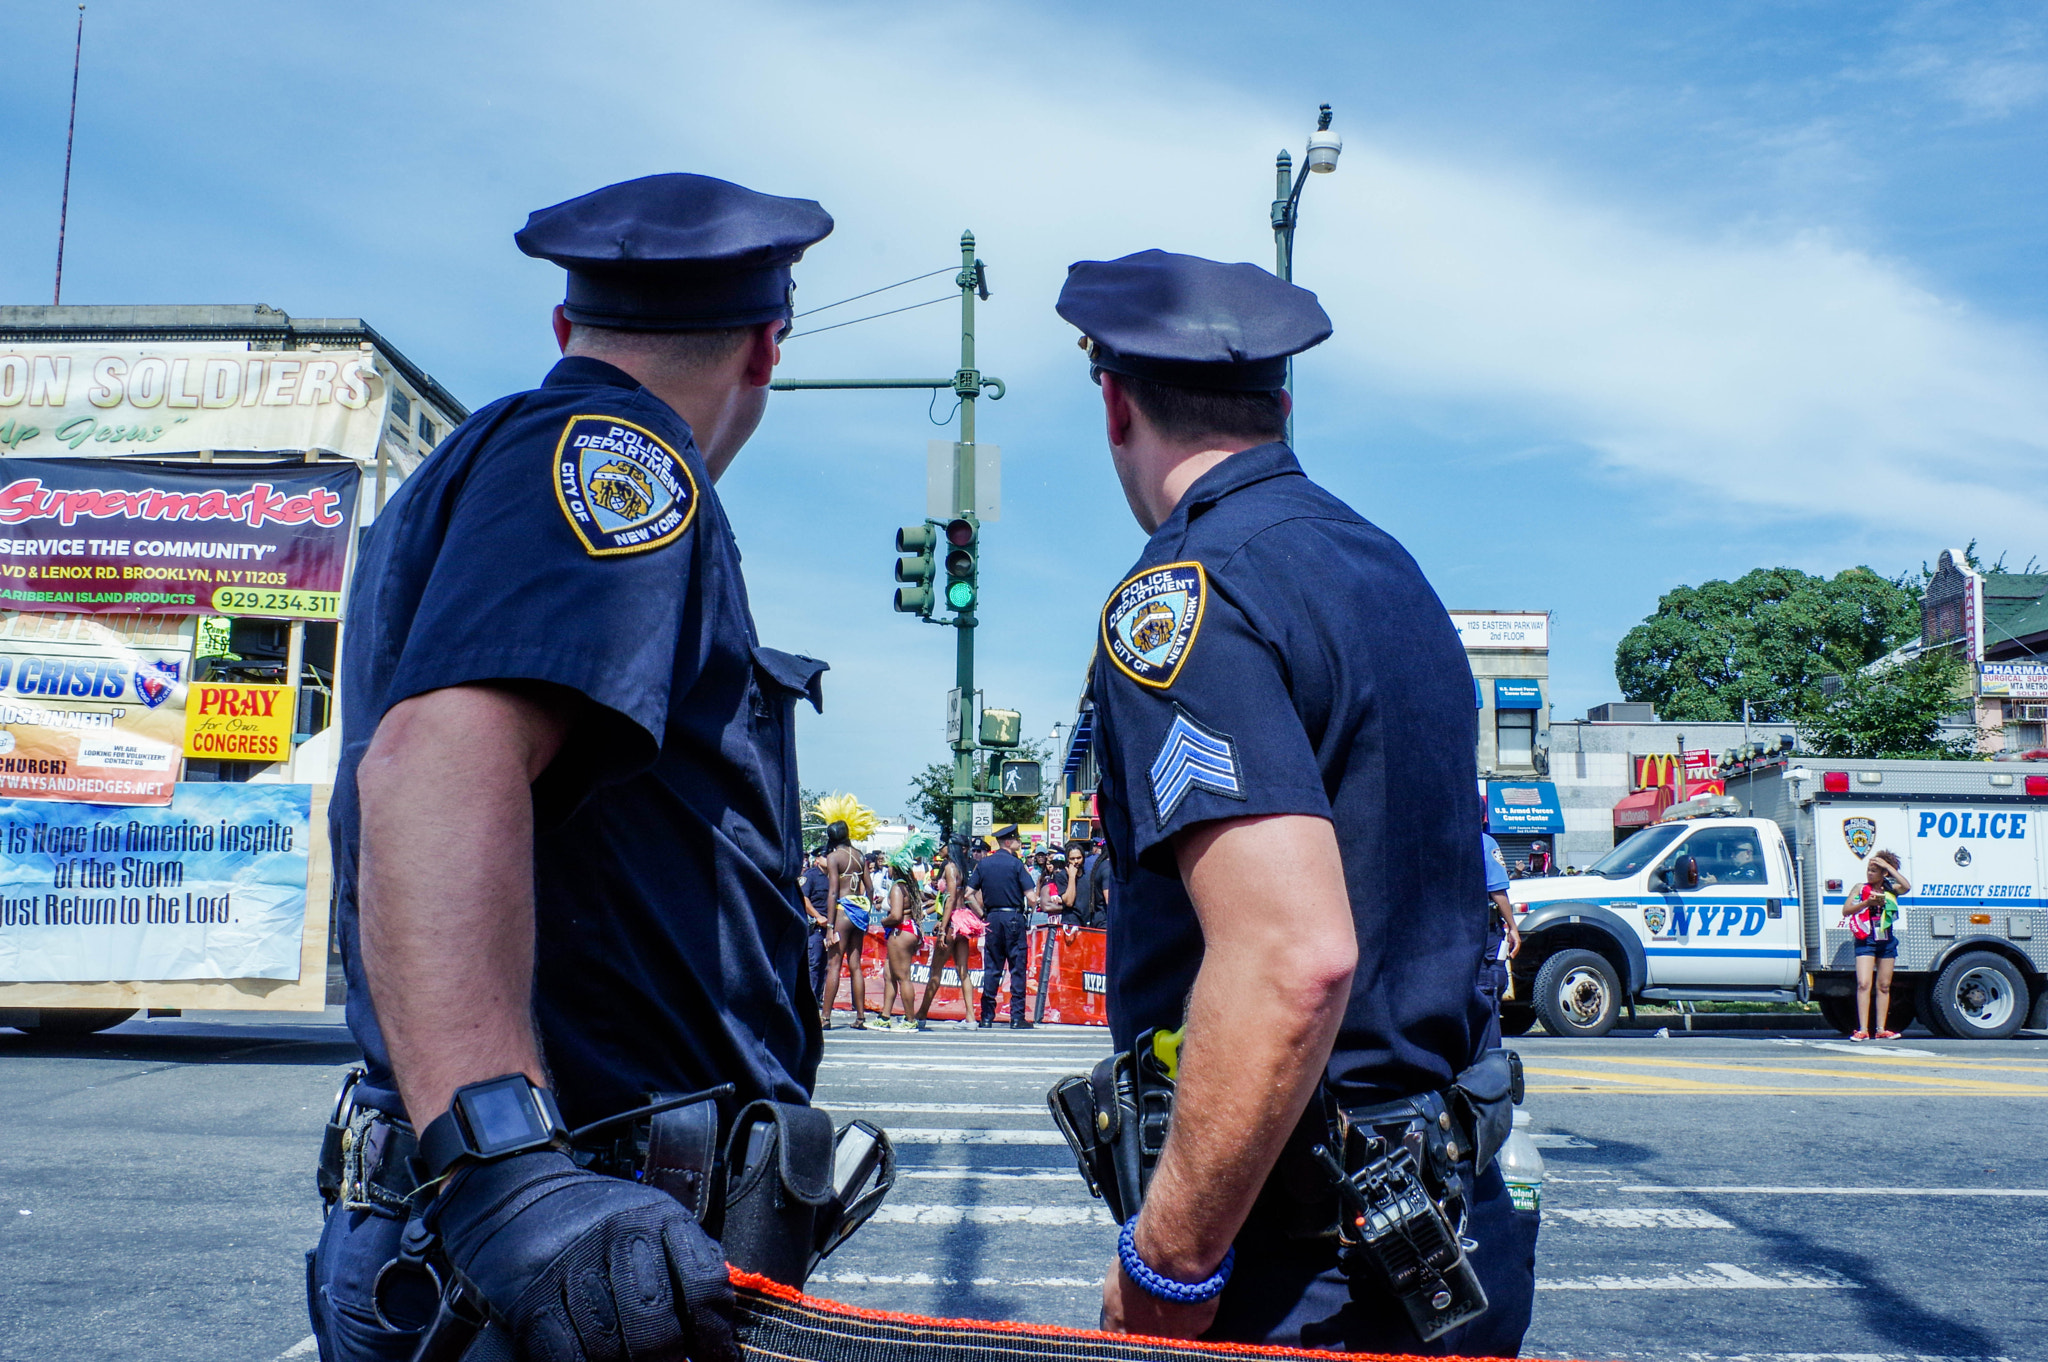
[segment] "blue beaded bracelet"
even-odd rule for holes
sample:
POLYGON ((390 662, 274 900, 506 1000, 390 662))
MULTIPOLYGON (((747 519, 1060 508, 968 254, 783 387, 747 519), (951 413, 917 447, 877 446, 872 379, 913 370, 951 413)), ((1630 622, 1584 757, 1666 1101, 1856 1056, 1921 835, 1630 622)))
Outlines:
POLYGON ((1227 1251, 1215 1273, 1203 1281, 1188 1283, 1165 1277, 1144 1262, 1135 1246, 1135 1228, 1138 1218, 1134 1215, 1121 1229, 1118 1242, 1118 1257, 1123 1270, 1139 1287, 1156 1298, 1183 1304, 1198 1304, 1212 1300, 1221 1294, 1230 1277, 1234 1262, 1234 1248, 1227 1251))

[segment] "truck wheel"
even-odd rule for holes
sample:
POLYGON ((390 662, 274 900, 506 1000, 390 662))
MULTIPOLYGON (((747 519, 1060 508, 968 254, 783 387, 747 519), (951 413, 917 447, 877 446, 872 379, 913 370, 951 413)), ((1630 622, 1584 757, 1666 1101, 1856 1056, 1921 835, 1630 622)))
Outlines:
MULTIPOLYGON (((1948 1026, 1934 1000, 1934 986, 1937 978, 1931 974, 1921 974, 1912 988, 1915 1014, 1933 1036, 1952 1039, 1959 1038, 1948 1026)), ((1895 978, 1895 993, 1900 987, 1895 978)))
MULTIPOLYGON (((1852 1034, 1857 1027, 1854 997, 1819 995, 1815 999, 1823 1018, 1827 1024, 1844 1035, 1852 1034)), ((1894 994, 1895 1007, 1898 995, 1894 994)))
POLYGON ((136 1009, 41 1009, 34 1027, 24 1028, 32 1035, 51 1037, 80 1036, 99 1032, 121 1024, 136 1015, 136 1009))
POLYGON ((1537 975, 1534 1005, 1550 1034, 1561 1037, 1600 1037, 1614 1028, 1621 1005, 1621 988, 1614 969, 1604 957, 1590 950, 1576 949, 1559 952, 1546 960, 1537 975))
POLYGON ((1537 1020, 1535 1008, 1526 1003, 1501 1003, 1500 1010, 1501 1031, 1503 1035, 1517 1037, 1526 1035, 1537 1020))
POLYGON ((1987 951, 1972 951, 1959 956, 1941 971, 1933 986, 1933 1003, 1947 1030, 1959 1039, 2004 1039, 2019 1031, 2026 1019, 2031 995, 2019 970, 2003 957, 1987 951))

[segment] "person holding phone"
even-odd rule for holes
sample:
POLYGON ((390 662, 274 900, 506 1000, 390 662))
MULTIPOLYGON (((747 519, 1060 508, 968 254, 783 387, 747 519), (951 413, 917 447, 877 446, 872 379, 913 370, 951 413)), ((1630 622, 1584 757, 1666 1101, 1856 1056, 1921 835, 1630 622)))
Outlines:
POLYGON ((1866 881, 1849 896, 1840 926, 1847 926, 1855 939, 1857 1030, 1849 1037, 1853 1041, 1872 1040, 1872 994, 1875 984, 1875 1037, 1880 1040, 1897 1039, 1901 1033, 1886 1027, 1891 987, 1899 946, 1894 928, 1900 913, 1898 896, 1912 893, 1912 883, 1902 874, 1898 854, 1882 849, 1873 851, 1866 864, 1866 881))

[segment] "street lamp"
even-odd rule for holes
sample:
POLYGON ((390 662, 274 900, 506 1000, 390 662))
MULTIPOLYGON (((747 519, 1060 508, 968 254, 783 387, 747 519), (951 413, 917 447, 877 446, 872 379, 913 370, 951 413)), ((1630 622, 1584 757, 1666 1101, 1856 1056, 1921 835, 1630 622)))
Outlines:
MULTIPOLYGON (((1289 150, 1281 149, 1276 160, 1276 196, 1271 205, 1271 222, 1275 237, 1276 273, 1282 280, 1291 282, 1294 238, 1302 192, 1309 175, 1334 173, 1342 147, 1342 138, 1329 131, 1332 115, 1331 105, 1325 103, 1320 106, 1316 130, 1309 139, 1302 169, 1296 174, 1289 150)), ((1287 421, 1286 435, 1291 446, 1294 435, 1291 411, 1287 421)), ((1287 389, 1292 392, 1292 358, 1287 361, 1287 389)))

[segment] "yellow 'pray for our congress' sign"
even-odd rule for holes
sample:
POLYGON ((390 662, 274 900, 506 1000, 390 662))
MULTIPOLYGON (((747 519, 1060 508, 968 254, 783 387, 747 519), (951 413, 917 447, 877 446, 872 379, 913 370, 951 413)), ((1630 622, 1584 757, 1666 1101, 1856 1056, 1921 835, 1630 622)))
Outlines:
POLYGON ((204 682, 190 685, 187 694, 184 752, 187 757, 278 762, 289 757, 294 724, 291 687, 204 682))

